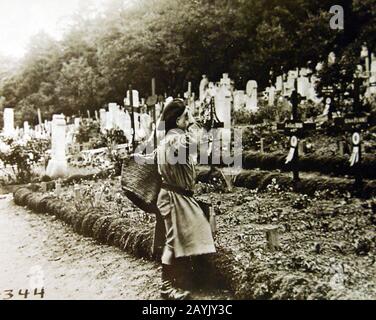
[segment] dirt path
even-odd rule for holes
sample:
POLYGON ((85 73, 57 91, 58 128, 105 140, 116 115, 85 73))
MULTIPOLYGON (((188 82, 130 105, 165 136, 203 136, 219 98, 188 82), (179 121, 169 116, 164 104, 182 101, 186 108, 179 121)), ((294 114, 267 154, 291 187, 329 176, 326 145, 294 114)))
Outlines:
MULTIPOLYGON (((38 288, 37 293, 44 287, 44 299, 55 299, 60 300, 71 299, 76 300, 80 299, 89 300, 105 299, 136 300, 149 300, 159 299, 160 271, 160 266, 155 263, 135 258, 114 247, 97 244, 94 240, 75 234, 70 227, 50 216, 32 214, 23 208, 15 206, 11 196, 0 196, 0 300, 11 299, 24 299, 23 294, 27 288, 29 292, 27 299, 41 299, 40 295, 34 295, 34 289, 38 288)), ((231 299, 227 292, 216 292, 194 292, 194 299, 231 299)))

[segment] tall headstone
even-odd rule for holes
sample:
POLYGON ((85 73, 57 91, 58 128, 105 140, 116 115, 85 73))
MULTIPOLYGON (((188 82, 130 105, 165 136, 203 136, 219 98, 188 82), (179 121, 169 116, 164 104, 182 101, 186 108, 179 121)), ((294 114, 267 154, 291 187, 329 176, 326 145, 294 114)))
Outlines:
POLYGON ((145 140, 147 137, 149 132, 148 123, 148 119, 145 117, 150 117, 146 114, 135 113, 135 118, 136 136, 136 140, 139 141, 145 140))
POLYGON ((3 115, 4 127, 4 135, 7 136, 12 136, 15 134, 14 123, 14 110, 11 108, 5 108, 4 111, 3 115))
POLYGON ((231 92, 229 86, 230 83, 227 74, 224 74, 221 80, 220 85, 215 96, 215 107, 217 116, 219 120, 224 123, 224 130, 222 130, 222 140, 224 145, 230 144, 231 140, 231 113, 232 99, 231 92))
POLYGON ((106 128, 106 122, 107 124, 106 115, 107 117, 106 112, 106 110, 102 108, 99 112, 100 116, 100 123, 101 131, 103 132, 106 128))
POLYGON ((278 76, 276 80, 276 90, 278 91, 282 91, 283 89, 283 76, 278 76))
POLYGON ((24 128, 24 135, 29 135, 29 129, 30 129, 28 121, 24 121, 23 130, 24 128))
POLYGON ((50 135, 52 131, 52 123, 51 121, 47 121, 45 125, 45 129, 47 134, 50 135))
POLYGON ((284 90, 283 95, 286 97, 290 97, 292 93, 295 89, 295 80, 298 79, 299 75, 299 69, 295 69, 297 70, 290 70, 287 75, 287 81, 284 83, 283 88, 284 90))
POLYGON ((233 93, 234 107, 234 111, 237 111, 243 109, 245 106, 245 102, 246 100, 245 95, 245 91, 243 90, 238 90, 233 93))
POLYGON ((376 58, 374 53, 372 53, 371 56, 371 66, 370 71, 372 76, 376 76, 376 58))
POLYGON ((372 52, 371 57, 370 75, 370 81, 369 79, 370 86, 369 91, 371 95, 376 95, 376 58, 374 54, 372 52))
POLYGON ((142 113, 140 117, 140 126, 144 133, 145 133, 145 137, 143 138, 146 138, 150 136, 152 131, 152 126, 153 122, 152 117, 145 113, 142 113))
POLYGON ((205 98, 206 91, 208 87, 209 83, 208 79, 206 75, 202 75, 202 79, 200 83, 199 92, 200 90, 199 96, 200 102, 203 102, 205 98))
POLYGON ((287 97, 290 97, 295 88, 295 78, 290 76, 289 76, 284 84, 283 89, 284 87, 284 91, 283 95, 287 97))
POLYGON ((42 125, 43 121, 42 123, 42 117, 40 108, 37 109, 38 119, 38 124, 41 125, 42 125))
POLYGON ((54 115, 52 123, 52 141, 51 139, 52 147, 51 160, 49 161, 46 174, 52 178, 65 177, 68 173, 68 168, 65 151, 66 131, 66 124, 64 115, 54 115))
POLYGON ((111 128, 114 128, 116 125, 117 109, 118 111, 117 104, 115 103, 109 103, 109 118, 110 118, 108 123, 111 128))
POLYGON ((268 105, 270 106, 274 106, 275 100, 275 96, 276 88, 274 86, 270 86, 272 87, 269 87, 267 91, 268 93, 268 105))
POLYGON ((135 136, 135 140, 138 141, 142 140, 144 136, 145 135, 141 132, 140 123, 140 113, 139 113, 135 111, 134 114, 134 120, 135 136))
POLYGON ((247 94, 246 101, 246 109, 251 112, 257 112, 258 110, 258 93, 257 88, 258 90, 258 85, 256 81, 254 80, 249 80, 246 87, 246 96, 247 94))
POLYGON ((317 93, 315 88, 317 83, 319 80, 319 78, 314 75, 312 75, 310 83, 310 87, 309 87, 307 99, 310 100, 311 100, 316 103, 320 103, 322 100, 322 98, 318 98, 317 93))
POLYGON ((120 117, 122 116, 120 116, 123 111, 122 111, 120 106, 118 105, 116 105, 115 114, 115 118, 114 125, 118 128, 120 128, 121 124, 120 121, 120 117))
POLYGON ((307 97, 309 96, 310 84, 308 77, 304 76, 300 76, 298 79, 298 93, 303 97, 307 97))
POLYGON ((110 130, 113 129, 112 116, 110 111, 107 111, 106 114, 106 124, 105 128, 106 130, 110 130))
POLYGON ((128 142, 131 142, 132 140, 132 132, 131 117, 128 111, 125 112, 124 121, 124 131, 125 135, 127 138, 128 142))
POLYGON ((74 141, 75 131, 74 125, 68 125, 67 128, 66 139, 65 143, 66 142, 67 149, 69 149, 68 147, 73 144, 74 141))
MULTIPOLYGON (((78 130, 80 126, 81 119, 79 118, 75 118, 74 121, 74 126, 76 130, 78 130)), ((53 124, 52 125, 53 127, 53 124)))
POLYGON ((119 129, 123 131, 125 134, 126 129, 125 125, 125 121, 126 115, 124 111, 120 111, 119 114, 119 129))
POLYGON ((40 130, 40 125, 36 125, 35 128, 35 133, 34 131, 35 137, 36 139, 40 139, 40 134, 41 128, 40 130))

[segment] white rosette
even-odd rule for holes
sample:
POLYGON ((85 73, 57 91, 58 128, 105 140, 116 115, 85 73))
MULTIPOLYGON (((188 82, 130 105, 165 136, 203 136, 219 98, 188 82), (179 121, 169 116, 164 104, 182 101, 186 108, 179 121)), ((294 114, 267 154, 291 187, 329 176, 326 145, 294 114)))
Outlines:
POLYGON ((286 160, 285 164, 287 164, 291 162, 294 158, 297 149, 298 143, 298 138, 296 136, 292 136, 290 139, 290 149, 287 157, 286 160))
POLYGON ((353 148, 351 156, 349 162, 350 162, 350 166, 354 166, 355 164, 359 162, 360 156, 360 134, 356 132, 356 133, 353 134, 352 138, 353 148))

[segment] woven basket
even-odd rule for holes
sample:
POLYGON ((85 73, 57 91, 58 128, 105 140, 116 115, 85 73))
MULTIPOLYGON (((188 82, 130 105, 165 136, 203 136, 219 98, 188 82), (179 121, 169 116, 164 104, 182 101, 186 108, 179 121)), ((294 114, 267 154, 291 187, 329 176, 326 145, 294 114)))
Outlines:
POLYGON ((158 167, 154 156, 148 156, 136 155, 123 163, 121 178, 122 189, 129 200, 133 202, 139 208, 148 213, 158 213, 157 201, 161 186, 162 181, 158 171, 158 167), (154 164, 149 164, 145 162, 141 165, 139 161, 142 157, 145 160, 151 157, 154 157, 154 164))

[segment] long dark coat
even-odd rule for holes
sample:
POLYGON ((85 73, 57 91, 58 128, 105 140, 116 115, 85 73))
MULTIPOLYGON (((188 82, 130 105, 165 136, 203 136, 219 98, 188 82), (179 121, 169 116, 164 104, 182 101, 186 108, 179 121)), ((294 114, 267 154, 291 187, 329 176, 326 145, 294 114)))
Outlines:
MULTIPOLYGON (((174 233, 174 252, 176 258, 190 256, 207 254, 216 252, 210 225, 199 205, 193 197, 188 197, 175 192, 162 189, 158 199, 158 207, 161 213, 157 217, 157 221, 154 236, 154 253, 157 254, 162 250, 165 243, 165 229, 163 220, 163 216, 171 215, 174 233)), ((166 136, 158 148, 157 153, 159 170, 164 182, 188 190, 193 190, 196 179, 196 172, 193 157, 188 154, 189 144, 196 143, 197 139, 191 132, 183 133, 178 130, 171 130, 166 136), (168 160, 168 155, 178 150, 183 153, 185 148, 187 153, 186 164, 170 164, 168 160)))

